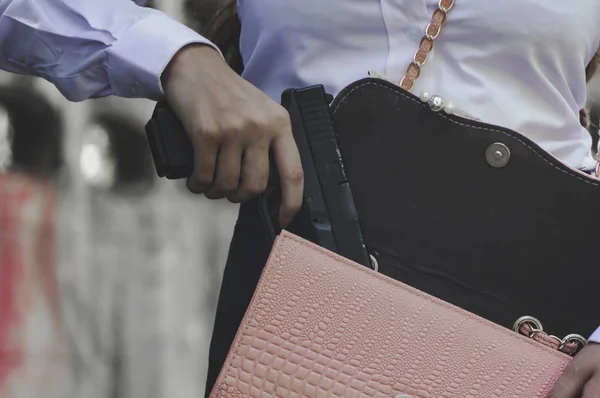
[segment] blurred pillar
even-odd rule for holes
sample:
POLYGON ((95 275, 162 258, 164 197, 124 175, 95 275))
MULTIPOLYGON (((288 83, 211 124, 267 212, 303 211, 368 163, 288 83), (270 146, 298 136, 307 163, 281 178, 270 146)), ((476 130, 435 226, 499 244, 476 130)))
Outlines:
POLYGON ((56 231, 57 187, 54 177, 60 168, 62 161, 60 150, 61 142, 61 125, 58 113, 44 98, 31 92, 28 88, 8 86, 0 90, 0 240, 0 397, 15 398, 24 398, 41 396, 63 398, 68 390, 69 360, 67 342, 62 320, 61 295, 58 282, 57 267, 58 261, 56 231))

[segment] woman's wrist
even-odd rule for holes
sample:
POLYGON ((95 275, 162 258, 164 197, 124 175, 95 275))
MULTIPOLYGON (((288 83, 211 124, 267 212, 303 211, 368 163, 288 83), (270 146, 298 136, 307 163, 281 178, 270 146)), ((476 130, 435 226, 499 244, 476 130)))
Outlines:
POLYGON ((180 49, 173 57, 161 75, 161 82, 165 91, 173 79, 173 78, 182 74, 195 73, 200 73, 204 69, 203 64, 207 63, 224 62, 223 58, 219 51, 209 44, 199 43, 192 43, 180 49))

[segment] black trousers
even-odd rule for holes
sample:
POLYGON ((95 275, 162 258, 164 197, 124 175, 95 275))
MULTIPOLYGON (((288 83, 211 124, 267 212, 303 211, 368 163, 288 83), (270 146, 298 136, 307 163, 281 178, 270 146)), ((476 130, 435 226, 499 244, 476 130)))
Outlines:
POLYGON ((257 199, 241 205, 230 247, 228 259, 225 267, 209 354, 209 364, 206 388, 206 397, 208 397, 224 363, 233 340, 258 283, 262 269, 266 263, 272 246, 263 228, 259 217, 257 199))

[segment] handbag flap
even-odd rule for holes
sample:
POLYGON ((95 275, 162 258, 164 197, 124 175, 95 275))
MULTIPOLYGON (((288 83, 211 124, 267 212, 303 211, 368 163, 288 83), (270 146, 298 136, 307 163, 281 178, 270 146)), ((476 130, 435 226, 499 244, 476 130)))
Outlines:
POLYGON ((572 358, 511 331, 321 248, 284 230, 277 239, 256 291, 213 391, 210 397, 391 397, 456 397, 544 397, 572 358))

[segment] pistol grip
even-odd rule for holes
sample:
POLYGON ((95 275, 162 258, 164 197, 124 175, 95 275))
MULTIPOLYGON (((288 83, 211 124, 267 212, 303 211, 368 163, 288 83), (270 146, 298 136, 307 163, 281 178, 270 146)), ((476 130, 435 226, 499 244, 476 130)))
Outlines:
POLYGON ((186 131, 181 123, 175 114, 165 102, 159 102, 156 106, 152 116, 145 128, 150 148, 158 176, 170 179, 179 179, 188 178, 193 172, 194 167, 193 148, 186 131))

